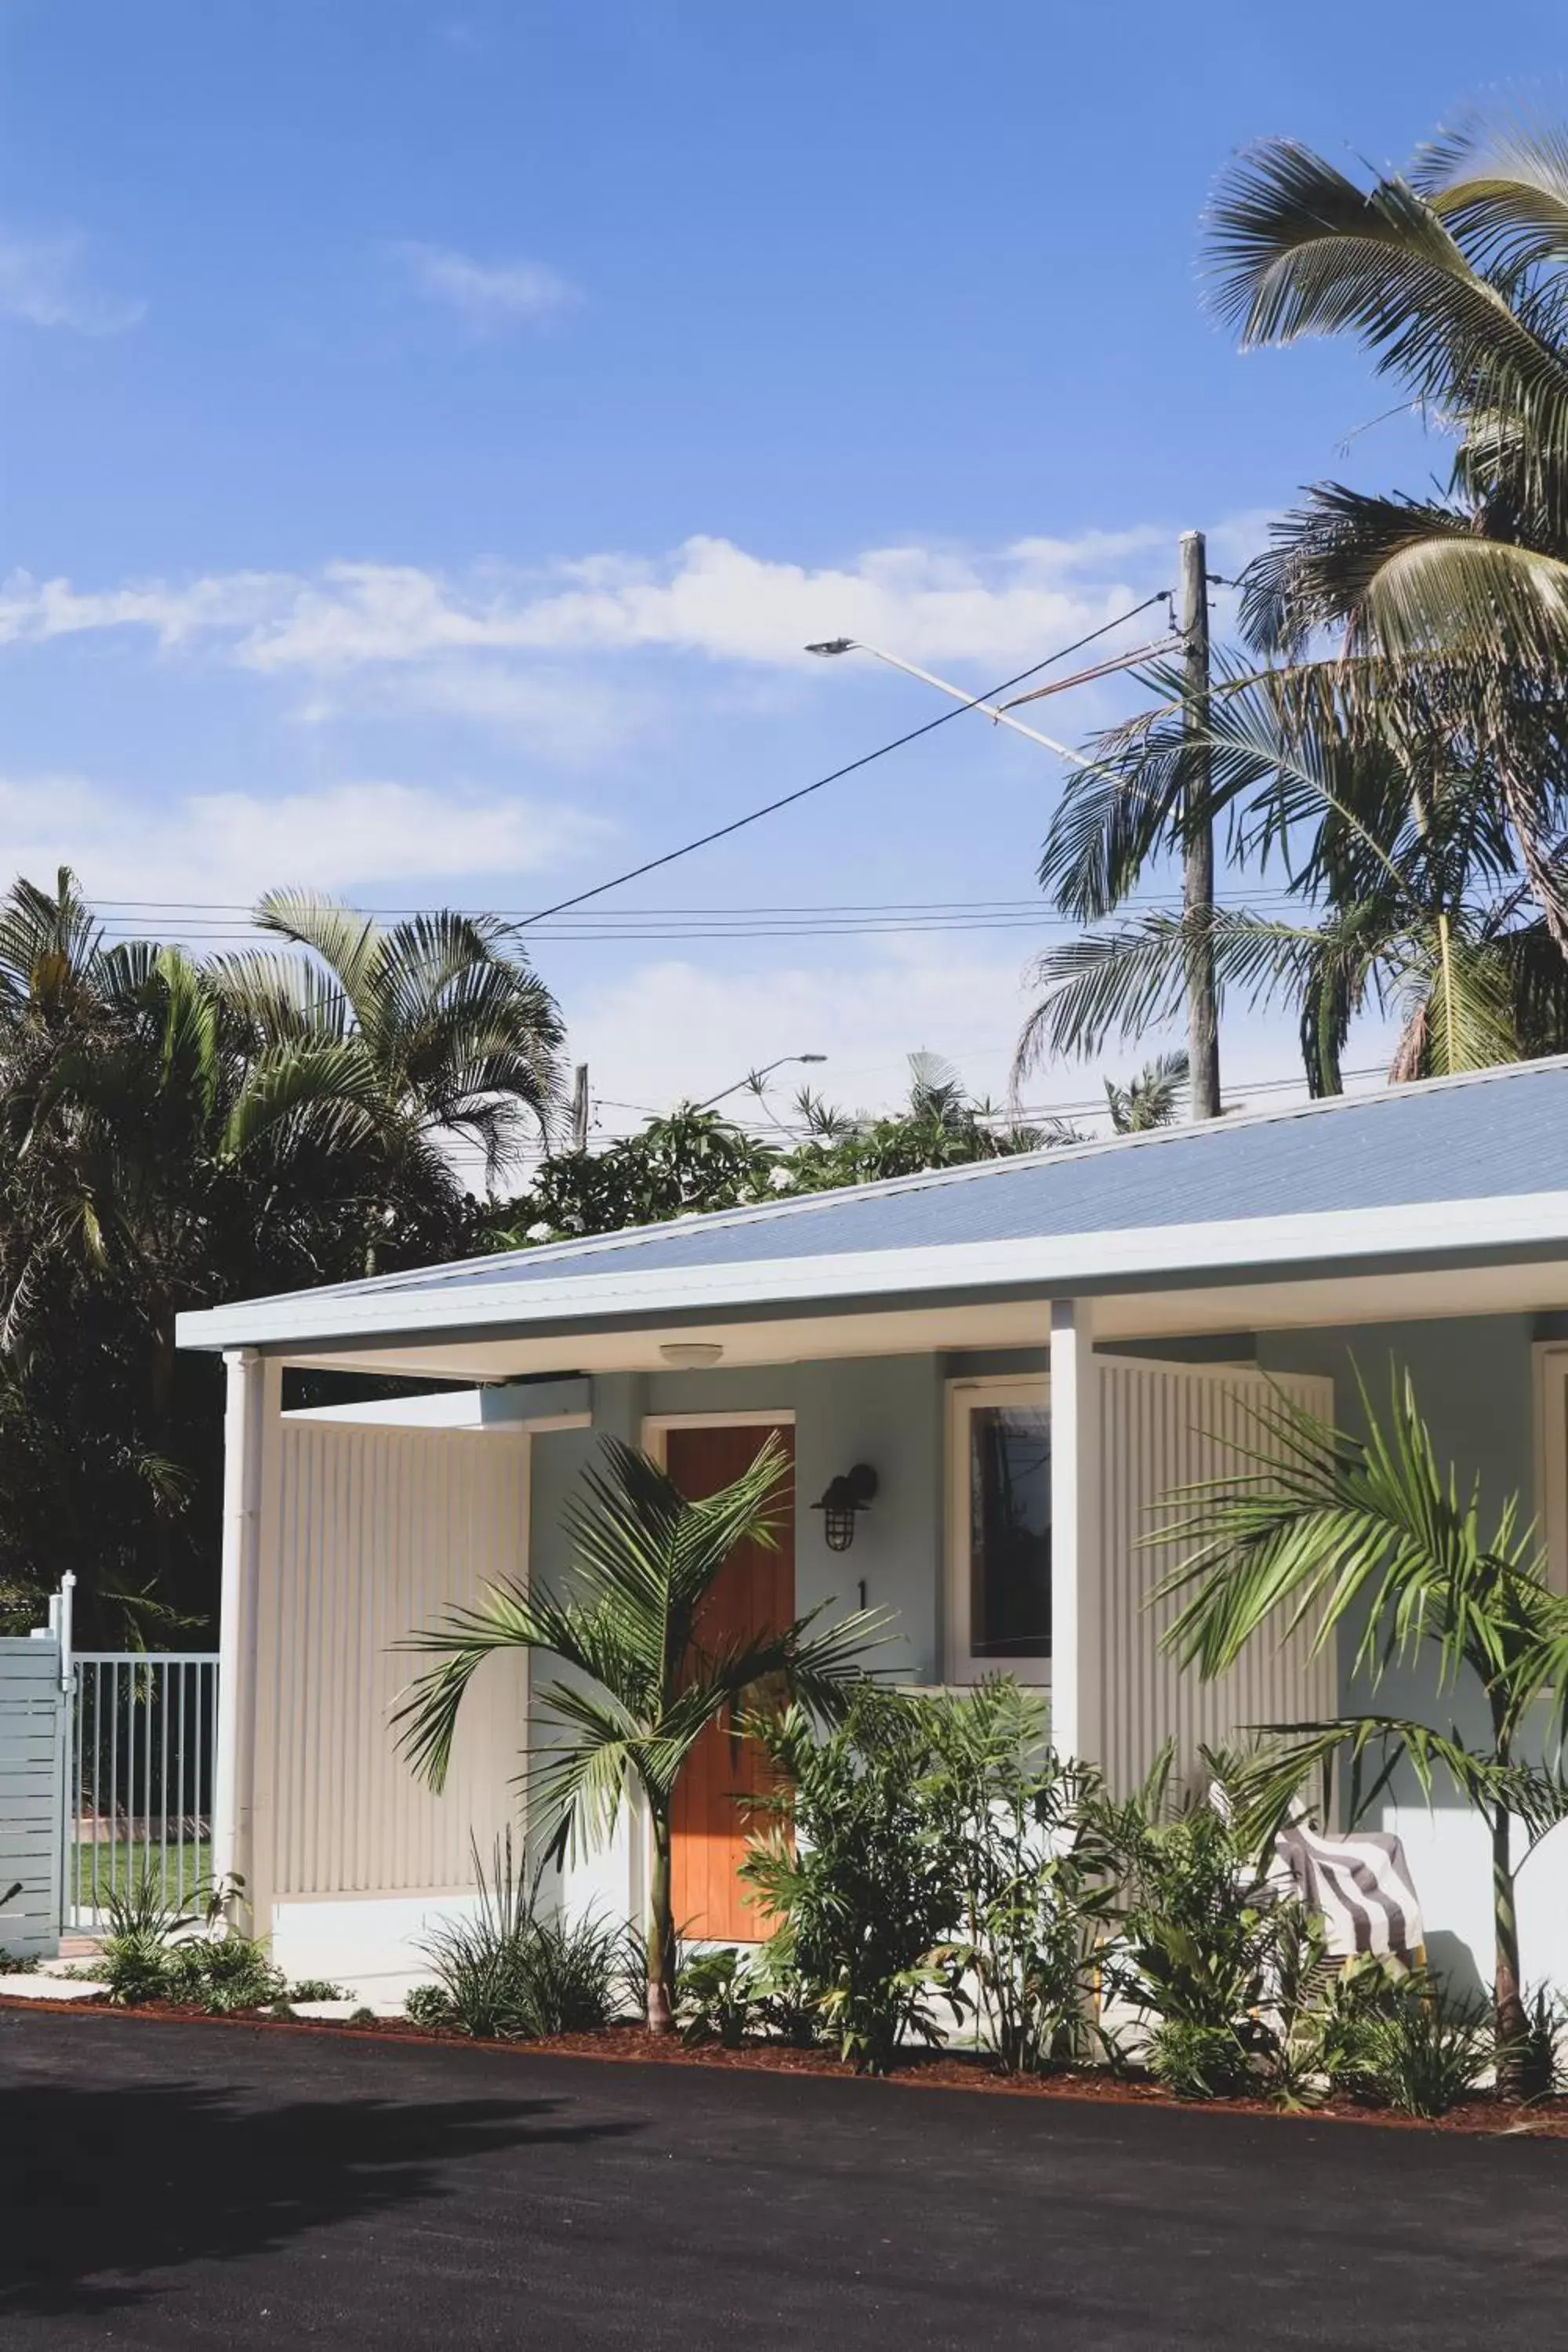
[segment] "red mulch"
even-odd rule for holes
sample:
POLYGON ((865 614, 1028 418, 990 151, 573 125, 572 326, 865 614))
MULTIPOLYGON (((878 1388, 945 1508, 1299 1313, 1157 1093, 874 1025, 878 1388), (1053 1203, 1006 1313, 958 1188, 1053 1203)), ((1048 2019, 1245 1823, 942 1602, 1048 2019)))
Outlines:
MULTIPOLYGON (((405 2019, 378 2019, 370 2023, 267 2017, 251 2012, 221 2016, 177 2003, 120 2008, 99 1999, 73 2002, 0 1997, 0 2009, 60 2017, 81 2016, 238 2027, 260 2032, 336 2035, 460 2048, 492 2055, 566 2056, 624 2063, 655 2063, 860 2080, 893 2086, 963 2091, 1028 2098, 1175 2108, 1184 2105, 1147 2079, 1121 2080, 1102 2070, 1066 2070, 1043 2077, 1005 2076, 982 2054, 917 2051, 907 2053, 891 2077, 858 2077, 827 2050, 760 2042, 731 2050, 714 2043, 688 2046, 677 2037, 654 2036, 643 2026, 628 2024, 524 2042, 477 2042, 464 2035, 430 2030, 405 2019)), ((1339 2098, 1307 2110, 1283 2110, 1267 2101, 1231 2099, 1203 2103, 1201 2112, 1268 2117, 1275 2120, 1321 2120, 1459 2134, 1568 2137, 1568 2097, 1521 2106, 1478 2093, 1439 2119, 1425 2120, 1339 2098)))

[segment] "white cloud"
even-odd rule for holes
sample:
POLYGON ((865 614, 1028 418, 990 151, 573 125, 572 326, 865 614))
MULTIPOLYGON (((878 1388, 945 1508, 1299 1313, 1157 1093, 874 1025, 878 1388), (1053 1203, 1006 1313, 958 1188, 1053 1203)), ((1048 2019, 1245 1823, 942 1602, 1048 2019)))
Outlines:
MULTIPOLYGON (((1003 1085, 1016 1026, 1022 1016, 1019 957, 955 955, 912 940, 867 959, 774 962, 763 951, 749 970, 735 954, 711 968, 677 958, 648 963, 602 986, 573 984, 577 961, 552 958, 546 929, 534 943, 540 966, 563 997, 574 1056, 589 1061, 595 1095, 606 1099, 602 1123, 609 1133, 637 1125, 637 1106, 662 1110, 679 1097, 701 1098, 780 1055, 822 1051, 830 1056, 826 1067, 779 1071, 773 1098, 782 1108, 801 1079, 847 1108, 881 1105, 903 1090, 907 1054, 922 1046, 947 1053, 983 1090, 1003 1085)), ((749 1097, 736 1097, 736 1114, 751 1117, 749 1097)))
POLYGON ((239 635, 286 607, 300 587, 290 575, 247 572, 212 575, 176 587, 162 582, 132 583, 108 590, 79 592, 66 580, 37 581, 23 572, 11 574, 0 588, 0 642, 41 642, 75 635, 132 628, 147 629, 165 649, 198 635, 239 635))
POLYGON ((521 258, 492 263, 480 261, 457 249, 421 241, 403 241, 390 248, 420 295, 455 309, 469 326, 485 331, 521 322, 540 322, 576 305, 583 299, 577 289, 547 265, 521 258))
POLYGON ((0 227, 0 313, 38 327, 67 329, 94 336, 112 335, 137 324, 145 314, 146 303, 104 294, 83 280, 84 238, 76 231, 31 234, 14 227, 0 227))
POLYGON ((360 719, 456 719, 499 735, 519 752, 568 768, 595 765, 636 740, 653 716, 653 698, 630 681, 550 665, 524 667, 482 657, 362 669, 312 683, 309 691, 286 714, 294 723, 319 728, 360 719))
POLYGON ((326 674, 431 661, 666 650, 733 663, 805 667, 805 644, 840 635, 882 644, 916 660, 1006 663, 1037 657, 1169 583, 1174 564, 1171 532, 1151 527, 1125 532, 1022 540, 991 551, 913 545, 868 551, 843 564, 812 567, 752 553, 723 539, 696 535, 660 560, 606 552, 529 573, 491 565, 455 577, 416 566, 337 562, 310 575, 243 572, 81 592, 66 581, 14 576, 0 593, 0 638, 34 640, 117 627, 145 627, 165 646, 211 638, 237 664, 263 672, 326 674))
MULTIPOLYGON (((574 986, 565 959, 552 959, 546 930, 533 943, 539 965, 563 999, 574 1058, 587 1059, 604 1134, 635 1129, 643 1111, 666 1109, 679 1097, 700 1099, 780 1055, 821 1051, 830 1056, 824 1067, 779 1071, 770 1098, 783 1116, 800 1080, 847 1109, 882 1109, 908 1095, 908 1054, 926 1048, 952 1062, 973 1094, 1005 1102, 1013 1048, 1029 1002, 1022 953, 987 953, 916 938, 889 943, 854 959, 707 968, 685 958, 649 963, 600 988, 574 986)), ((1244 1100, 1260 1084, 1268 1101, 1280 1080, 1305 1095, 1299 1049, 1289 1024, 1239 1012, 1227 1016, 1223 1044, 1227 1098, 1244 1100)), ((1101 1069, 1125 1077, 1153 1052, 1183 1041, 1174 1034, 1111 1046, 1094 1063, 1061 1062, 1032 1076, 1025 1091, 1029 1108, 1063 1108, 1091 1129, 1103 1126, 1101 1069)), ((1354 1042, 1352 1062, 1376 1062, 1385 1045, 1378 1024, 1368 1023, 1354 1042)), ((731 1104, 735 1116, 757 1124, 751 1097, 738 1094, 731 1104)))
POLYGON ((446 881, 482 877, 492 896, 510 880, 535 875, 604 843, 606 829, 599 821, 569 808, 383 781, 353 782, 268 797, 237 792, 200 793, 156 806, 78 775, 0 779, 0 820, 10 870, 47 881, 61 863, 74 866, 92 898, 247 905, 264 888, 292 882, 334 892, 366 891, 405 882, 426 900, 446 881))

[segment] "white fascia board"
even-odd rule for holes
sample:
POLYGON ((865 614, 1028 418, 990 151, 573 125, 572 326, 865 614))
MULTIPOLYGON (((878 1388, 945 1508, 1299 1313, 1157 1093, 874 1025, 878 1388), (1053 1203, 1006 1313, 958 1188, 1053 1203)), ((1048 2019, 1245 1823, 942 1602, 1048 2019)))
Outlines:
POLYGON ((388 1291, 371 1284, 323 1296, 309 1292, 179 1316, 178 1343, 195 1349, 319 1347, 387 1337, 583 1323, 629 1317, 646 1323, 694 1313, 1019 1287, 1073 1297, 1141 1279, 1163 1288, 1216 1275, 1430 1257, 1450 1263, 1496 1248, 1568 1246, 1568 1191, 1029 1238, 636 1272, 624 1259, 615 1271, 488 1281, 388 1291))

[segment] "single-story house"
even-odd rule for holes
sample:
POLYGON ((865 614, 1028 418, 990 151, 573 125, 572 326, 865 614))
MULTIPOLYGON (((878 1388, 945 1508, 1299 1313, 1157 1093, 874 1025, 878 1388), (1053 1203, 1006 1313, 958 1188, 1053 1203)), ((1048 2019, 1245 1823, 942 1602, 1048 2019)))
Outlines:
MULTIPOLYGON (((395 1645, 498 1574, 552 1578, 562 1569, 561 1507, 606 1432, 658 1452, 693 1492, 720 1482, 770 1428, 793 1446, 797 1507, 768 1606, 867 1603, 897 1611, 899 1679, 950 1686, 1003 1669, 1047 1690, 1055 1740, 1130 1782, 1170 1736, 1183 1755, 1241 1725, 1328 1713, 1346 1699, 1336 1659, 1260 1640, 1226 1682, 1208 1686, 1173 1669, 1144 1598, 1166 1562, 1139 1542, 1163 1494, 1217 1470, 1271 1381, 1323 1415, 1356 1422, 1355 1365, 1384 1393, 1390 1358, 1411 1369, 1439 1449, 1496 1504, 1515 1491, 1539 1517, 1553 1575, 1568 1581, 1568 1058, 1005 1160, 185 1315, 181 1344, 226 1353, 228 1403, 216 1863, 246 1876, 258 1925, 289 1969, 392 1983, 415 1972, 423 1924, 472 1899, 471 1834, 484 1852, 510 1817, 527 1701, 524 1664, 491 1660, 470 1693, 447 1792, 430 1795, 395 1754, 388 1716, 412 1665, 395 1645), (289 1411, 285 1380, 299 1366, 406 1380, 409 1402, 289 1411), (847 1550, 829 1548, 825 1490, 861 1465, 877 1475, 847 1550)), ((1408 1791, 1390 1800, 1382 1822, 1405 1837, 1436 1960, 1488 1972, 1490 1916, 1482 1826, 1440 1790, 1432 1811, 1408 1791)), ((677 1830, 677 1911, 696 1934, 754 1935, 733 1884, 742 1832, 721 1772, 695 1782, 677 1830)), ((1521 1884, 1526 1975, 1568 1980, 1568 1831, 1535 1857, 1521 1884)), ((635 1821, 615 1847, 572 1874, 568 1898, 640 1912, 645 1855, 635 1821)), ((1392 1704, 1430 1707, 1432 1692, 1395 1684, 1392 1704)))

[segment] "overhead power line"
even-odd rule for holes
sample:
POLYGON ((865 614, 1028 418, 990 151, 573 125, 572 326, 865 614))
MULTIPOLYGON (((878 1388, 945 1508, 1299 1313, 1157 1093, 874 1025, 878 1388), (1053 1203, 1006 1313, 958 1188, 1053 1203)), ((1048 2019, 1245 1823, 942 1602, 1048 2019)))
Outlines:
POLYGON ((990 702, 1117 628, 1162 600, 1168 592, 1157 592, 1132 607, 1004 682, 802 786, 668 851, 542 909, 528 919, 534 924, 543 922, 727 837, 857 772, 928 735, 981 704, 990 702))

